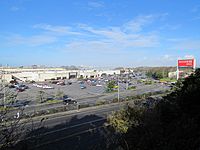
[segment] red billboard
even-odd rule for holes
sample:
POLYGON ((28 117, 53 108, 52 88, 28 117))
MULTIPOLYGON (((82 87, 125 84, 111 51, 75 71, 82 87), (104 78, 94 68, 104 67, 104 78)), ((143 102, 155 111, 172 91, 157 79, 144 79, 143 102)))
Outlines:
POLYGON ((194 68, 194 59, 181 59, 183 60, 178 60, 178 67, 190 67, 194 68))

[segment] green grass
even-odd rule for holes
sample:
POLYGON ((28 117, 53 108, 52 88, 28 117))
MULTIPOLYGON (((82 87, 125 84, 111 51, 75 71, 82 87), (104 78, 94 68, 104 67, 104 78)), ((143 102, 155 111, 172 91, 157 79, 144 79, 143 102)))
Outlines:
POLYGON ((97 106, 106 104, 106 101, 97 101, 96 104, 97 106))
POLYGON ((59 100, 49 100, 46 102, 51 104, 52 103, 57 103, 62 101, 59 100))
POLYGON ((128 90, 132 90, 136 89, 136 86, 132 86, 128 87, 128 90))
POLYGON ((149 80, 144 82, 145 84, 146 85, 150 85, 154 83, 150 80, 149 80))
POLYGON ((106 89, 105 92, 108 93, 114 93, 119 91, 115 89, 114 89, 106 89))
POLYGON ((0 111, 7 111, 5 110, 9 111, 7 110, 13 110, 15 108, 9 107, 4 108, 3 106, 0 106, 0 111))
POLYGON ((168 78, 163 78, 159 80, 161 81, 159 82, 176 82, 178 80, 174 79, 168 78))

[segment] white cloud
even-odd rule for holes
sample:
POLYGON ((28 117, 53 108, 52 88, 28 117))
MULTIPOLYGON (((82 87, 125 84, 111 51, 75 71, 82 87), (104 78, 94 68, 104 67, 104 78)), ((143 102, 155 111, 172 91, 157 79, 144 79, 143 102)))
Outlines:
POLYGON ((58 39, 56 37, 45 35, 38 35, 27 37, 19 35, 15 35, 13 36, 12 36, 8 38, 8 42, 11 44, 18 45, 36 46, 44 45, 45 44, 49 44, 54 42, 58 39))
POLYGON ((161 58, 168 61, 175 60, 175 57, 171 55, 167 54, 166 54, 161 58))
POLYGON ((190 59, 191 58, 196 58, 192 55, 185 55, 184 58, 190 59))
POLYGON ((104 3, 99 1, 90 1, 89 3, 88 1, 88 6, 92 8, 100 8, 104 7, 104 3))
POLYGON ((151 47, 155 47, 158 43, 157 37, 156 37, 152 35, 145 36, 141 35, 130 37, 132 36, 129 36, 125 38, 124 39, 120 37, 118 39, 117 37, 113 38, 113 37, 109 35, 109 36, 103 39, 99 40, 93 40, 87 41, 85 40, 68 42, 65 47, 64 50, 69 51, 89 52, 108 53, 118 53, 123 52, 124 54, 126 50, 129 49, 136 51, 137 51, 137 48, 144 48, 151 47))
POLYGON ((166 41, 173 42, 181 42, 187 40, 186 38, 169 38, 165 40, 168 40, 166 41))
POLYGON ((95 35, 101 39, 103 39, 113 43, 116 45, 122 45, 125 47, 130 47, 134 48, 141 47, 154 47, 159 45, 159 37, 154 33, 143 32, 143 28, 142 27, 151 22, 152 22, 153 15, 147 15, 149 16, 138 17, 135 20, 128 23, 126 23, 121 26, 116 26, 105 28, 94 28, 90 26, 82 24, 78 26, 83 30, 89 32, 89 34, 91 34, 95 35))
POLYGON ((162 26, 161 25, 160 30, 176 30, 180 28, 181 26, 181 24, 169 25, 171 24, 167 24, 162 26))
POLYGON ((72 27, 68 26, 54 26, 47 24, 37 24, 32 27, 34 28, 41 29, 47 31, 55 33, 59 35, 64 35, 68 34, 81 35, 79 34, 81 33, 72 31, 72 27))
POLYGON ((110 43, 106 41, 74 41, 76 42, 71 42, 67 44, 66 45, 64 49, 65 51, 80 52, 85 52, 102 53, 114 53, 112 52, 116 53, 120 51, 120 48, 115 46, 115 45, 112 44, 114 43, 110 43))
POLYGON ((153 22, 158 15, 154 16, 155 15, 148 15, 142 16, 137 17, 131 21, 130 21, 119 26, 101 27, 102 28, 90 26, 85 24, 80 24, 72 26, 67 26, 59 25, 55 26, 48 24, 37 24, 33 26, 33 29, 41 30, 41 33, 37 35, 33 35, 28 37, 21 35, 13 36, 9 38, 9 42, 16 44, 24 44, 32 46, 35 46, 48 44, 52 44, 58 41, 60 46, 64 46, 62 47, 67 51, 72 51, 76 50, 83 51, 83 50, 88 51, 102 51, 106 52, 117 51, 136 50, 139 48, 150 48, 159 46, 159 37, 156 32, 151 32, 143 31, 143 27, 153 22))
POLYGON ((133 20, 129 21, 128 23, 124 24, 124 30, 128 32, 130 31, 133 32, 137 32, 141 31, 144 26, 149 24, 152 23, 155 17, 154 15, 147 15, 145 16, 139 16, 133 20))

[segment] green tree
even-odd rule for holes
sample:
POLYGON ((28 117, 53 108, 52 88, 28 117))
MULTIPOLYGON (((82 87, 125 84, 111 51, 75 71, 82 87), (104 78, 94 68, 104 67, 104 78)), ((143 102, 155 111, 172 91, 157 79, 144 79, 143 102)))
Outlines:
POLYGON ((122 133, 126 133, 130 127, 135 127, 139 125, 141 121, 141 117, 143 110, 142 108, 137 107, 133 107, 127 106, 127 109, 123 109, 117 112, 113 112, 112 114, 108 116, 108 121, 111 126, 115 128, 114 129, 118 132, 122 133))
POLYGON ((46 98, 45 100, 45 92, 41 90, 39 91, 38 92, 37 99, 38 99, 40 103, 41 103, 45 102, 46 98))
POLYGON ((105 89, 109 92, 113 91, 113 89, 115 85, 115 81, 113 80, 109 81, 107 84, 107 88, 105 89))
POLYGON ((179 80, 176 85, 173 92, 164 97, 152 108, 145 107, 139 114, 134 111, 130 111, 130 107, 122 112, 117 112, 112 115, 109 119, 110 124, 115 128, 115 131, 122 133, 124 137, 128 144, 129 149, 146 150, 158 150, 162 149, 169 150, 198 150, 200 147, 200 103, 199 99, 200 95, 200 69, 197 69, 194 74, 183 80, 179 80), (136 117, 129 117, 134 116, 136 117))
MULTIPOLYGON (((13 149, 13 148, 18 141, 23 139, 24 137, 24 133, 28 133, 31 127, 33 126, 25 127, 27 124, 28 123, 30 123, 31 119, 32 118, 26 118, 26 120, 22 120, 22 118, 25 114, 23 112, 23 108, 18 108, 8 107, 0 106, 0 149, 2 150, 13 149)), ((14 103, 17 97, 17 95, 12 92, 8 90, 4 91, 5 93, 6 94, 1 93, 5 87, 0 85, 0 95, 4 95, 0 97, 1 102, 5 97, 6 103, 6 104, 10 104, 14 103)))

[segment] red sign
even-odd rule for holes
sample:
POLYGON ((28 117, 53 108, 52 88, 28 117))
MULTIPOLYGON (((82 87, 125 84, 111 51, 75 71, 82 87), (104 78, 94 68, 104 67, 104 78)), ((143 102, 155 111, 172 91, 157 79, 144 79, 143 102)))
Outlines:
POLYGON ((178 60, 178 67, 194 67, 194 59, 185 59, 183 60, 178 60))

